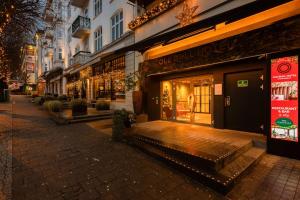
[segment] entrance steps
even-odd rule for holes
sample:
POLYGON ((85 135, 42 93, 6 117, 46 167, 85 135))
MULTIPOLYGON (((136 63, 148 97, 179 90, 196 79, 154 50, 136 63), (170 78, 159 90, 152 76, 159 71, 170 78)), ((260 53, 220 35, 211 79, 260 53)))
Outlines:
MULTIPOLYGON (((265 148, 263 148, 263 142, 259 141, 254 141, 250 138, 247 142, 243 141, 243 145, 237 146, 236 148, 232 148, 219 156, 215 156, 211 155, 207 152, 202 152, 197 149, 191 149, 187 147, 177 146, 173 144, 169 144, 165 141, 155 139, 150 136, 148 137, 144 135, 138 134, 136 132, 133 134, 129 134, 128 138, 131 143, 140 149, 166 162, 192 176, 196 178, 204 184, 222 193, 226 193, 230 190, 243 174, 247 173, 251 168, 251 167, 257 163, 265 152, 265 148)), ((209 145, 218 148, 219 146, 213 143, 215 142, 210 140, 209 145)), ((201 140, 198 145, 201 145, 201 140)), ((207 144, 207 141, 203 142, 207 144)))

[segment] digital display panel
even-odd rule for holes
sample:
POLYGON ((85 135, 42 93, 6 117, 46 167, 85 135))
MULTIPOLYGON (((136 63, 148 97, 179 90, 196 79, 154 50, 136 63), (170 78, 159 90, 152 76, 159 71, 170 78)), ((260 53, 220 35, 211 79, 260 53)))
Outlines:
POLYGON ((277 58, 271 60, 271 138, 284 140, 298 142, 298 66, 298 56, 291 56, 287 57, 277 58))
POLYGON ((298 56, 291 56, 287 57, 277 58, 271 60, 271 138, 284 140, 298 142, 298 66, 298 56))

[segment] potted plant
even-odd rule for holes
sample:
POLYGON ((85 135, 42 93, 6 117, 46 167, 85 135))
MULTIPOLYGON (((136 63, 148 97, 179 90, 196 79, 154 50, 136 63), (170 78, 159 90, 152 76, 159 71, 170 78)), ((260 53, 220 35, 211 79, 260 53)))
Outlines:
POLYGON ((110 103, 107 101, 102 101, 98 100, 97 102, 96 100, 95 108, 96 106, 96 110, 110 110, 110 103))
POLYGON ((87 113, 87 104, 86 100, 82 99, 73 99, 71 102, 72 112, 72 116, 86 115, 87 113))
POLYGON ((132 95, 133 103, 134 113, 138 115, 142 113, 143 99, 143 93, 141 89, 141 76, 139 72, 137 71, 133 73, 131 73, 125 77, 125 82, 126 90, 128 91, 132 91, 132 95))

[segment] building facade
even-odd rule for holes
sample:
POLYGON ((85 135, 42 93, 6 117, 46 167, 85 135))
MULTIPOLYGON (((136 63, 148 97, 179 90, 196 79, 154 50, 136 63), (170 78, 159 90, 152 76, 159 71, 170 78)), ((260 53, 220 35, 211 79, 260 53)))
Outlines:
POLYGON ((144 106, 150 120, 165 120, 204 125, 217 128, 265 134, 268 138, 268 151, 279 154, 299 158, 298 109, 298 65, 300 42, 299 32, 300 22, 300 0, 275 2, 259 1, 185 1, 176 0, 172 1, 138 1, 146 9, 141 15, 136 17, 128 26, 135 31, 135 44, 128 48, 141 52, 139 67, 142 79, 142 89, 146 96, 144 106), (276 70, 280 70, 281 75, 274 75, 276 70), (285 126, 283 121, 288 122, 289 126, 285 126))
POLYGON ((64 1, 58 0, 56 1, 48 1, 45 12, 45 21, 47 25, 45 31, 44 38, 46 41, 44 48, 43 65, 47 68, 46 79, 47 82, 46 93, 61 95, 62 94, 77 98, 85 98, 90 102, 100 99, 110 101, 112 108, 125 108, 132 111, 132 99, 131 91, 127 91, 125 87, 125 77, 137 68, 136 52, 132 51, 119 54, 110 53, 134 43, 134 32, 128 28, 129 22, 133 20, 136 15, 136 4, 124 1, 106 1, 98 0, 92 1, 76 0, 64 1))
POLYGON ((24 86, 23 90, 29 92, 36 89, 37 83, 37 71, 36 62, 37 56, 36 51, 37 49, 35 45, 33 44, 26 44, 22 49, 22 64, 21 68, 23 76, 24 86))

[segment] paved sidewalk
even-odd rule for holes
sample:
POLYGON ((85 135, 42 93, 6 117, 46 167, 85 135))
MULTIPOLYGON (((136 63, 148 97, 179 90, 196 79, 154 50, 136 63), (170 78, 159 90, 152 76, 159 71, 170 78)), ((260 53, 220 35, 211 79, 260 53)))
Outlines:
POLYGON ((11 103, 0 103, 0 200, 10 199, 11 198, 11 194, 12 174, 12 159, 11 155, 12 149, 11 139, 12 133, 12 122, 11 103))
MULTIPOLYGON (((126 144, 112 142, 110 136, 111 130, 109 121, 95 122, 58 126, 50 120, 47 114, 37 106, 30 103, 28 98, 17 96, 14 112, 13 153, 13 171, 12 194, 14 200, 48 200, 105 199, 121 200, 132 199, 144 200, 151 199, 155 200, 190 199, 204 200, 209 199, 286 199, 295 200, 300 199, 300 188, 299 184, 300 168, 300 161, 269 155, 264 156, 262 160, 249 174, 245 176, 227 196, 223 196, 206 187, 178 171, 126 144)), ((6 126, 6 131, 11 127, 6 126)))

